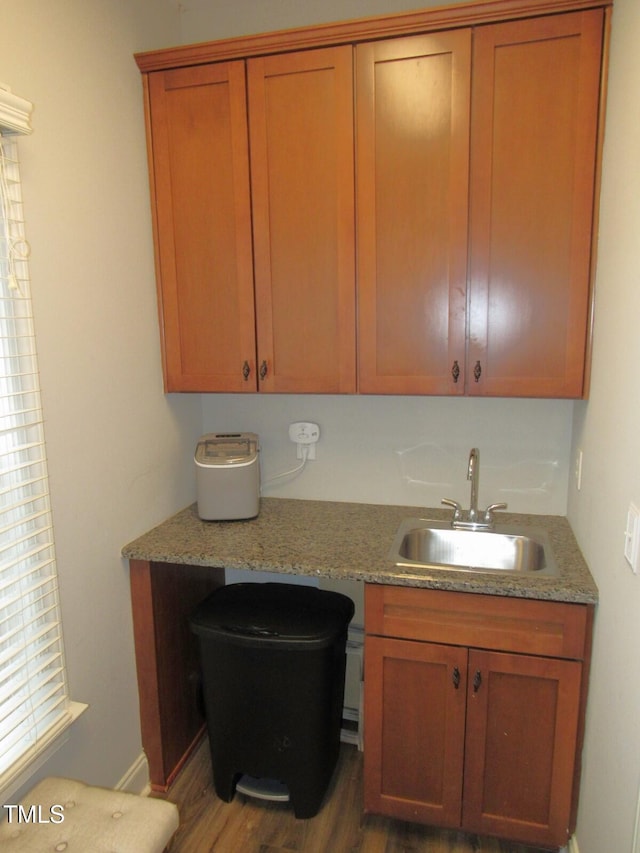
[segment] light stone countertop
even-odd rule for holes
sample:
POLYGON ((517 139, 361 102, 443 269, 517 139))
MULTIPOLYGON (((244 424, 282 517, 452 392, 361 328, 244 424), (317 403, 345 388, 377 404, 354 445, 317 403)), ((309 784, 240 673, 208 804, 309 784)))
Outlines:
POLYGON ((206 522, 199 519, 196 504, 189 506, 123 548, 122 555, 127 558, 156 562, 255 570, 368 582, 580 603, 597 603, 598 591, 566 518, 559 516, 527 515, 499 512, 495 517, 498 522, 543 528, 548 533, 559 570, 558 577, 494 572, 464 572, 444 570, 397 569, 387 556, 399 524, 409 516, 441 520, 451 518, 451 510, 402 506, 275 498, 261 498, 258 518, 249 521, 206 522))

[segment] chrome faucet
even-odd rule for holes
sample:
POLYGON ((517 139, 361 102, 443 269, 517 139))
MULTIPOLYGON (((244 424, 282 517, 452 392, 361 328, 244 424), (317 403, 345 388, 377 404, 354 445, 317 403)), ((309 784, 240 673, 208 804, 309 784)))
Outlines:
POLYGON ((507 503, 497 503, 489 505, 483 515, 479 514, 478 507, 480 460, 478 448, 472 448, 469 457, 467 475, 467 480, 471 480, 471 487, 470 506, 465 519, 462 507, 459 502, 449 499, 441 499, 443 504, 453 507, 454 511, 452 522, 452 528, 474 530, 488 530, 494 527, 493 511, 507 508, 507 503))
POLYGON ((476 522, 478 515, 478 501, 479 479, 479 448, 472 448, 470 452, 468 464, 467 479, 471 481, 471 485, 470 508, 468 514, 468 522, 476 522))

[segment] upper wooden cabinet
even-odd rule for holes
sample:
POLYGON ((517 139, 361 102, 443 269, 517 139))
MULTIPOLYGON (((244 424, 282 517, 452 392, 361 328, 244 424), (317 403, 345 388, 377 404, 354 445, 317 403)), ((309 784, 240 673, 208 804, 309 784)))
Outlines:
POLYGON ((242 365, 255 377, 254 312, 248 146, 244 62, 237 61, 149 74, 149 147, 155 233, 157 282, 166 391, 238 391, 257 388, 243 378, 242 365))
POLYGON ((591 245, 594 202, 604 12, 599 10, 537 18, 358 46, 356 50, 359 343, 359 391, 374 393, 468 394, 502 396, 582 397, 589 314, 591 245))
POLYGON ((251 59, 227 62, 149 74, 149 132, 156 235, 158 283, 166 391, 198 391, 355 392, 355 303, 352 52, 349 46, 251 59))
POLYGON ((349 46, 256 58, 248 61, 249 107, 257 340, 260 390, 282 392, 355 392, 355 280, 352 50, 349 46))
POLYGON ((470 92, 471 74, 471 29, 358 45, 356 49, 357 154, 356 159, 358 218, 359 391, 366 393, 444 394, 464 393, 470 92))
POLYGON ((166 390, 582 397, 588 385, 595 219, 602 127, 602 71, 609 1, 547 0, 542 16, 535 0, 493 0, 176 48, 136 56, 147 86, 147 121, 166 390))
POLYGON ((507 396, 582 397, 590 302, 590 277, 603 28, 603 10, 595 10, 478 28, 474 33, 470 204, 469 335, 467 378, 468 393, 507 396))

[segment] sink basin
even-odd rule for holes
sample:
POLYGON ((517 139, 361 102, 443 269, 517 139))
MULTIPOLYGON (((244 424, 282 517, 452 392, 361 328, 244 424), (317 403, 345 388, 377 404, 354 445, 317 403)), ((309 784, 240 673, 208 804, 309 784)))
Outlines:
POLYGON ((489 531, 454 529, 449 522, 441 522, 422 519, 407 519, 400 526, 388 557, 396 567, 482 572, 558 574, 547 533, 541 529, 497 524, 489 531))

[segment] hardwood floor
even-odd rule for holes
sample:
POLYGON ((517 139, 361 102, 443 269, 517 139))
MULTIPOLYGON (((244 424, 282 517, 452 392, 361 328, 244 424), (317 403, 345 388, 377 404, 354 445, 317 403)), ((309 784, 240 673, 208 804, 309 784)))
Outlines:
POLYGON ((531 847, 374 816, 362 816, 362 756, 353 745, 342 744, 339 763, 321 809, 313 819, 297 820, 288 804, 261 801, 237 793, 230 804, 218 799, 213 789, 208 743, 205 738, 177 780, 167 798, 178 805, 180 812, 180 826, 169 848, 170 853, 277 853, 281 851, 302 851, 306 853, 443 853, 542 853, 531 847))

